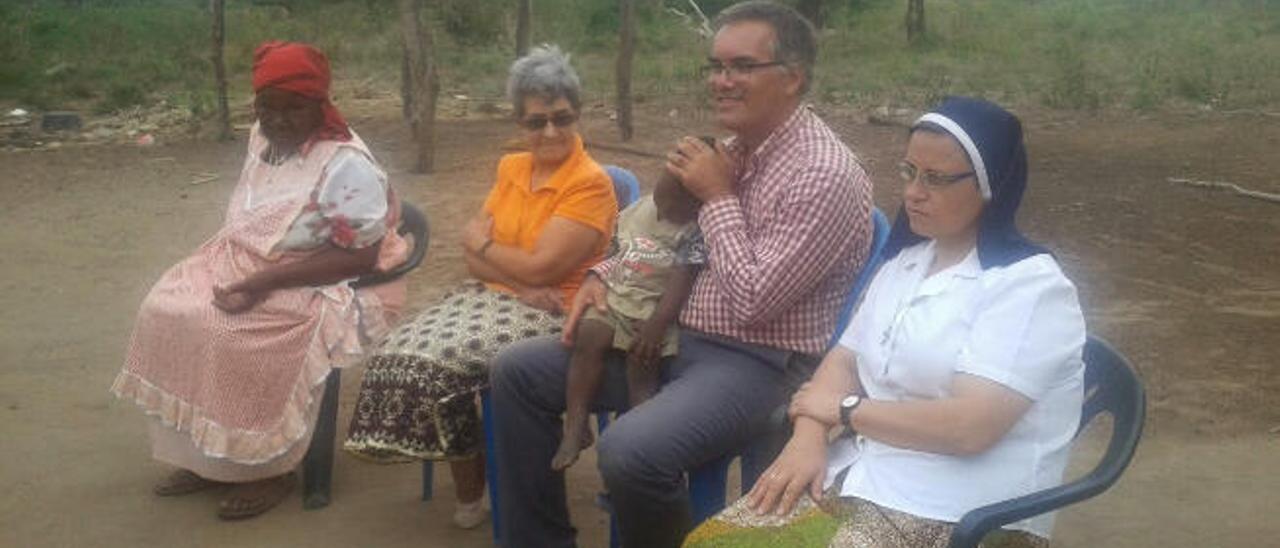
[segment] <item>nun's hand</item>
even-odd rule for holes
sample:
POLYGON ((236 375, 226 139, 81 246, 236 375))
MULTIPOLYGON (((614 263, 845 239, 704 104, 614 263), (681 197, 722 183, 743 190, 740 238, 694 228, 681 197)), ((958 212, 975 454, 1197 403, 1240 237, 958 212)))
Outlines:
POLYGON ((680 180, 687 190, 704 202, 709 202, 717 198, 731 195, 733 190, 733 170, 727 153, 721 144, 717 143, 713 147, 700 139, 692 137, 684 137, 678 141, 676 149, 667 154, 666 170, 680 180))
POLYGON ((803 384, 793 396, 788 411, 788 418, 794 422, 799 416, 807 416, 829 427, 839 426, 841 422, 840 413, 840 400, 844 397, 843 393, 826 389, 819 384, 810 381, 803 384))
POLYGON ((822 437, 802 435, 798 431, 788 443, 780 455, 764 473, 747 496, 747 506, 760 516, 771 512, 782 517, 789 514, 795 507, 800 497, 807 492, 814 501, 820 500, 825 479, 827 462, 826 446, 822 437))

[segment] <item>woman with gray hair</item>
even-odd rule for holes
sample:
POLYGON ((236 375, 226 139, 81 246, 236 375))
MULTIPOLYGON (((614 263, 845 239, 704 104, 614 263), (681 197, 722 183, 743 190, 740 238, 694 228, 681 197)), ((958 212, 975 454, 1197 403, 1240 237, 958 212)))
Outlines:
POLYGON ((577 124, 581 104, 580 82, 566 55, 555 46, 540 46, 512 65, 507 87, 518 127, 529 151, 506 155, 498 163, 496 181, 481 209, 463 230, 461 245, 466 268, 472 278, 392 332, 368 361, 345 448, 359 456, 382 462, 405 462, 425 459, 450 461, 458 503, 453 522, 464 529, 480 525, 485 515, 481 500, 484 488, 482 430, 475 403, 476 395, 488 385, 488 361, 512 341, 561 332, 562 310, 571 302, 590 265, 600 261, 611 237, 618 206, 607 173, 585 153, 577 124))

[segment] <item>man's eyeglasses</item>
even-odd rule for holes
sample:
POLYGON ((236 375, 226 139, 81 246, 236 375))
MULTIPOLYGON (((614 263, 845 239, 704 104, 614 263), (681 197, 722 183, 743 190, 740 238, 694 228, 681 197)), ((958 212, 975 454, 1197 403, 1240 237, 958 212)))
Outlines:
POLYGON ((542 115, 534 115, 523 119, 518 122, 523 128, 532 131, 538 131, 544 129, 548 123, 553 125, 558 128, 564 128, 576 122, 578 118, 577 114, 570 112, 563 111, 555 113, 550 116, 542 115))
POLYGON ((904 184, 908 184, 918 179, 929 189, 938 189, 946 187, 963 180, 976 175, 973 171, 955 174, 942 174, 930 171, 921 171, 914 165, 905 161, 898 163, 898 170, 899 176, 904 184))
POLYGON ((700 67, 699 70, 701 77, 716 76, 721 76, 732 78, 743 76, 747 76, 759 69, 776 66, 781 66, 787 64, 782 61, 753 62, 745 61, 736 61, 726 64, 715 60, 711 60, 706 64, 700 67))

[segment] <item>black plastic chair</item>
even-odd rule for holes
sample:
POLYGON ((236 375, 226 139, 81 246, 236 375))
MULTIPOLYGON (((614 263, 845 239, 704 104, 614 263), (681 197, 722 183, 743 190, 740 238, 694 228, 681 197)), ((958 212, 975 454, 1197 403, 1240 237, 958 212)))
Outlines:
POLYGON ((1113 421, 1112 432, 1106 452, 1099 464, 1084 477, 1063 485, 973 510, 964 515, 953 531, 949 546, 953 548, 975 548, 987 533, 1002 526, 1065 507, 1098 495, 1114 484, 1131 461, 1142 434, 1146 408, 1144 388, 1133 366, 1107 342, 1090 335, 1084 350, 1085 374, 1085 399, 1077 437, 1100 412, 1110 413, 1113 421))
MULTIPOLYGON (((341 370, 333 368, 327 378, 315 430, 303 464, 303 505, 305 509, 312 510, 326 507, 330 502, 330 493, 341 370)), ((424 259, 429 243, 429 228, 425 215, 411 204, 401 201, 401 219, 397 232, 404 236, 413 236, 413 249, 405 262, 393 269, 360 277, 351 283, 352 288, 369 287, 393 281, 418 267, 424 259)))

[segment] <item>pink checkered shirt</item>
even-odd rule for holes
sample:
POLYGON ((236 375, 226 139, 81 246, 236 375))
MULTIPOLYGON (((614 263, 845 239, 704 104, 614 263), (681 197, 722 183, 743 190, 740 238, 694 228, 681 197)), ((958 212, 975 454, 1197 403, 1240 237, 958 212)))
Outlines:
POLYGON ((838 311, 868 253, 871 237, 871 182, 852 153, 837 136, 807 105, 800 108, 748 156, 734 140, 728 144, 737 161, 735 195, 705 203, 698 220, 709 250, 708 263, 697 279, 691 296, 679 319, 683 327, 736 340, 815 355, 824 353, 835 326, 838 311))

